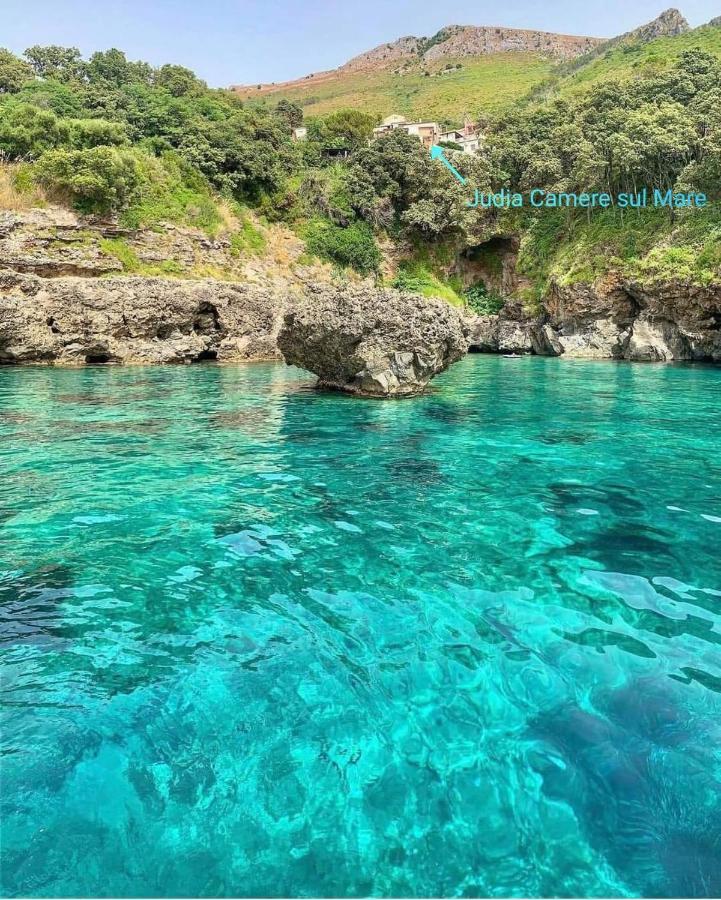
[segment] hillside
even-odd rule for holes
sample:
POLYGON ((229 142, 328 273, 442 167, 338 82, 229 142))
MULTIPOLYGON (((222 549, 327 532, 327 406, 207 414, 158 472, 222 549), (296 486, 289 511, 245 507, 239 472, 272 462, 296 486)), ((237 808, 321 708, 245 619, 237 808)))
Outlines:
POLYGON ((458 124, 464 117, 499 113, 524 96, 538 97, 551 92, 576 93, 596 83, 615 78, 647 78, 671 66, 686 49, 702 49, 721 58, 721 17, 693 30, 678 10, 671 8, 633 30, 610 40, 515 29, 449 25, 430 38, 407 36, 360 54, 336 69, 313 74, 290 82, 232 87, 233 92, 247 101, 276 101, 283 97, 300 104, 308 116, 322 116, 341 108, 356 108, 379 117, 394 112, 413 118, 434 118, 458 124))
POLYGON ((473 115, 478 111, 496 113, 523 96, 532 88, 549 77, 553 70, 553 63, 549 58, 530 53, 505 53, 485 56, 470 60, 449 60, 424 67, 414 66, 401 75, 388 71, 349 71, 331 73, 307 86, 292 86, 274 93, 266 91, 256 96, 244 94, 246 100, 266 99, 272 102, 285 98, 299 103, 307 116, 322 116, 339 109, 354 108, 382 117, 392 112, 402 114, 411 119, 428 117, 459 124, 466 114, 473 115))
POLYGON ((640 80, 654 77, 671 68, 686 50, 702 50, 721 59, 721 17, 695 29, 685 29, 679 33, 645 38, 634 32, 609 42, 605 45, 568 63, 559 65, 546 83, 537 87, 535 93, 539 94, 550 88, 554 94, 563 96, 576 94, 603 82, 613 80, 640 80))
MULTIPOLYGON (((721 28, 712 24, 692 31, 678 13, 672 12, 575 60, 558 62, 529 52, 504 50, 468 58, 448 75, 421 78, 424 85, 453 86, 453 78, 470 78, 465 96, 438 94, 426 113, 446 119, 453 103, 480 103, 482 82, 489 102, 503 104, 503 92, 514 90, 514 64, 532 58, 554 73, 521 104, 511 105, 486 123, 483 153, 453 157, 460 172, 478 191, 629 192, 643 188, 703 192, 713 203, 705 208, 589 211, 469 208, 468 195, 411 135, 398 131, 369 144, 375 117, 357 109, 309 120, 306 141, 291 140, 301 112, 287 103, 242 104, 232 92, 211 90, 187 68, 130 62, 120 50, 98 51, 85 61, 74 48, 30 48, 23 59, 0 50, 0 155, 0 206, 20 211, 55 203, 92 216, 109 223, 110 231, 94 241, 82 235, 102 269, 132 275, 232 279, 257 271, 303 279, 311 259, 455 302, 489 310, 509 295, 535 309, 559 287, 616 277, 666 282, 676 279, 705 290, 721 277, 721 224, 717 205, 721 186, 721 104, 721 28), (205 235, 186 247, 155 247, 155 232, 180 228, 200 229, 205 235), (348 159, 328 160, 326 147, 345 147, 348 159), (517 280, 507 276, 504 258, 517 256, 517 280)), ((358 58, 348 63, 345 79, 395 79, 392 84, 413 84, 399 60, 411 47, 418 58, 463 35, 454 31, 433 45, 408 38, 393 48, 394 63, 358 58)), ((35 269, 51 271, 57 262, 42 255, 35 269)), ((47 249, 68 256, 65 240, 47 249)))
POLYGON ((522 96, 536 84, 548 77, 557 62, 576 58, 603 43, 597 38, 497 27, 455 25, 444 28, 430 38, 407 36, 360 54, 334 70, 312 74, 294 81, 261 85, 234 86, 232 90, 245 100, 276 100, 284 97, 300 104, 308 114, 322 115, 344 107, 359 108, 380 116, 396 111, 409 116, 434 116, 448 120, 461 120, 466 113, 495 112, 522 96))

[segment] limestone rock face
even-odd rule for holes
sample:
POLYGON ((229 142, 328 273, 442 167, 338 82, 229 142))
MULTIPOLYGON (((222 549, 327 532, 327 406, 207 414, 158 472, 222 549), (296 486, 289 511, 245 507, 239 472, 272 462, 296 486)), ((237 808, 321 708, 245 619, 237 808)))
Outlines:
POLYGON ((42 362, 69 365, 92 363, 186 363, 201 359, 225 361, 279 358, 276 337, 288 298, 267 288, 229 282, 135 277, 86 278, 62 277, 48 279, 33 275, 0 271, 0 363, 42 362))
POLYGON ((440 300, 429 300, 402 292, 363 287, 325 288, 311 288, 305 300, 287 311, 278 338, 278 344, 287 363, 307 369, 318 375, 320 386, 363 396, 378 397, 411 396, 422 392, 432 378, 464 355, 468 348, 462 319, 457 310, 440 300))
POLYGON ((699 286, 677 281, 643 284, 611 276, 594 284, 554 285, 544 301, 541 314, 532 318, 516 303, 509 301, 499 315, 471 317, 467 325, 470 348, 482 352, 522 353, 581 358, 600 358, 652 361, 696 360, 721 362, 721 283, 699 286))
POLYGON ((495 315, 475 315, 468 317, 466 325, 466 333, 470 349, 475 352, 486 353, 499 353, 499 317, 495 315))
POLYGON ((652 21, 622 36, 622 38, 630 38, 643 42, 648 42, 661 37, 675 36, 690 31, 691 27, 683 15, 675 8, 669 8, 652 21))

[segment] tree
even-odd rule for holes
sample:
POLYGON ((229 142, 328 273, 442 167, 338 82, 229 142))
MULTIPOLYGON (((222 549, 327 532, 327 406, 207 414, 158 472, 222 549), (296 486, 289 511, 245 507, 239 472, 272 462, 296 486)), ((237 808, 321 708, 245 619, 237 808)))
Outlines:
POLYGON ((321 119, 310 120, 309 139, 325 145, 347 149, 353 151, 365 146, 372 135, 376 121, 376 117, 355 109, 341 109, 321 119))
POLYGON ((142 176, 137 160, 132 151, 103 146, 82 150, 56 150, 45 153, 36 165, 36 178, 50 193, 70 199, 78 209, 87 212, 107 212, 120 210, 128 205, 140 187, 142 176))
POLYGON ((26 104, 18 104, 5 107, 0 122, 0 152, 9 159, 36 158, 45 151, 68 143, 70 134, 69 122, 57 118, 51 111, 45 110, 26 104))
POLYGON ((32 79, 33 75, 33 70, 28 64, 4 48, 0 48, 0 94, 9 93, 15 93, 19 91, 25 83, 32 79))
POLYGON ((151 82, 153 75, 153 68, 145 62, 129 62, 122 51, 112 48, 106 51, 97 52, 92 55, 86 67, 87 76, 91 83, 109 85, 120 87, 136 82, 151 82))
POLYGON ((304 117, 303 109, 300 105, 296 103, 283 98, 278 103, 275 108, 275 112, 277 116, 287 123, 288 127, 292 129, 302 125, 304 117))
POLYGON ((80 79, 84 76, 85 66, 78 48, 53 45, 47 46, 35 45, 25 50, 25 56, 37 76, 44 79, 51 78, 61 82, 67 82, 80 79))
POLYGON ((158 69, 154 78, 155 85, 166 89, 175 97, 181 97, 199 93, 208 88, 206 84, 195 76, 192 71, 182 66, 167 64, 158 69))

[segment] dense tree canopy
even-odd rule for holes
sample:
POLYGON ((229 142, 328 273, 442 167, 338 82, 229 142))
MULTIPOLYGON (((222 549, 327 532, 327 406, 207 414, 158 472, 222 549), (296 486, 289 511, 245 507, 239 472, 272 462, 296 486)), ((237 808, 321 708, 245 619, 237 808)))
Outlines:
POLYGON ((292 170, 296 153, 290 141, 289 115, 294 110, 248 110, 229 92, 212 90, 185 67, 167 64, 156 69, 145 63, 129 61, 121 50, 113 49, 95 53, 85 62, 76 48, 34 46, 27 50, 23 61, 4 50, 0 52, 0 151, 6 159, 34 160, 49 151, 81 151, 100 146, 134 145, 155 156, 173 149, 188 160, 216 189, 250 199, 262 191, 276 189, 292 170))
POLYGON ((575 101, 556 101, 513 112, 498 124, 491 138, 492 153, 500 179, 521 190, 540 186, 561 191, 633 191, 644 186, 672 189, 678 180, 694 171, 700 189, 719 190, 719 184, 707 179, 718 156, 718 138, 721 116, 721 64, 711 55, 698 50, 684 52, 676 66, 656 77, 635 81, 601 83, 575 101))
POLYGON ((383 233, 433 243, 499 227, 499 211, 467 207, 468 189, 526 191, 535 188, 565 192, 634 191, 643 187, 703 191, 712 196, 721 191, 721 63, 701 50, 685 51, 676 63, 633 80, 599 82, 586 91, 540 100, 531 97, 486 126, 482 152, 472 157, 450 147, 445 151, 468 180, 464 190, 415 138, 398 130, 371 141, 375 118, 354 108, 306 120, 308 140, 293 143, 290 131, 303 122, 303 109, 284 99, 275 106, 245 105, 231 92, 211 89, 189 69, 171 63, 157 68, 129 60, 121 50, 109 49, 84 59, 76 48, 33 46, 20 58, 0 49, 0 158, 30 162, 42 184, 85 209, 118 210, 141 196, 157 196, 163 181, 181 196, 210 197, 211 189, 255 205, 271 219, 286 219, 307 228, 309 246, 326 247, 327 255, 368 272, 376 263, 373 234, 383 233), (348 153, 344 160, 330 158, 340 150, 348 153))

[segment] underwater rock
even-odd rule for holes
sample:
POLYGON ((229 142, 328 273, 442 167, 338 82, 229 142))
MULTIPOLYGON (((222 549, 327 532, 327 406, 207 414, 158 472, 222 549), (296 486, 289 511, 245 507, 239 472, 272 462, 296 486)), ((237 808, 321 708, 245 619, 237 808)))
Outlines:
POLYGON ((537 754, 532 765, 542 775, 544 794, 573 808, 592 845, 603 854, 634 891, 643 896, 716 897, 721 886, 721 865, 717 850, 721 836, 721 810, 712 754, 704 759, 692 745, 698 740, 689 719, 675 701, 642 681, 612 694, 603 704, 609 715, 582 709, 571 703, 540 715, 531 724, 532 735, 545 749, 537 754), (643 697, 649 698, 650 710, 644 708, 643 697))
POLYGON ((442 300, 427 299, 397 291, 360 287, 330 288, 312 287, 306 300, 286 313, 278 338, 278 344, 288 364, 299 366, 318 375, 320 386, 362 396, 377 397, 411 396, 422 392, 433 377, 463 356, 468 348, 462 317, 457 310, 442 300))

